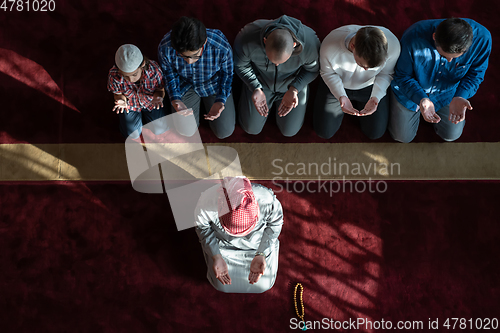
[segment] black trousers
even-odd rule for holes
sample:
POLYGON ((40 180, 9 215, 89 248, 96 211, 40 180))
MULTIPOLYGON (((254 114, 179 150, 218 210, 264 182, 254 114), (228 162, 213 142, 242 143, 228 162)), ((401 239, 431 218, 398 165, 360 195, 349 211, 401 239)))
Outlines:
MULTIPOLYGON (((323 80, 320 80, 316 97, 314 109, 313 122, 315 132, 321 137, 325 139, 331 138, 339 129, 343 119, 344 113, 340 107, 340 103, 333 95, 323 80)), ((380 138, 385 132, 387 128, 389 115, 389 99, 387 95, 380 100, 376 111, 372 114, 368 116, 359 116, 360 127, 363 133, 372 140, 380 138)), ((354 108, 361 111, 370 98, 373 86, 369 86, 358 90, 350 90, 346 89, 347 96, 351 101, 354 108)))

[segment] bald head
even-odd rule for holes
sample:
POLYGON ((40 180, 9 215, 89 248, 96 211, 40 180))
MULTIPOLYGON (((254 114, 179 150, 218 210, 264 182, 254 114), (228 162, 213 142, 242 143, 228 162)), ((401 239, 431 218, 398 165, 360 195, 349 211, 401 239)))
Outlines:
POLYGON ((289 31, 285 29, 276 29, 269 34, 267 38, 264 38, 264 42, 266 47, 266 54, 270 61, 276 65, 282 64, 287 61, 290 57, 294 49, 295 45, 294 41, 289 31))

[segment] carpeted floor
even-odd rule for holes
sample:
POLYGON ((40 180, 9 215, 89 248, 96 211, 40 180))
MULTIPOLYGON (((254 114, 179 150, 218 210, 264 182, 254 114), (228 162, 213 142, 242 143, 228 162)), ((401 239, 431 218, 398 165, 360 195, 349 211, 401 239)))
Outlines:
POLYGON ((223 294, 214 290, 205 278, 206 268, 194 229, 176 232, 166 195, 145 195, 133 191, 128 183, 9 184, 0 187, 0 198, 3 208, 0 214, 0 265, 2 273, 0 288, 0 332, 288 332, 293 317, 292 290, 296 282, 303 283, 306 320, 364 318, 389 321, 423 321, 427 326, 428 318, 487 318, 498 317, 500 299, 498 259, 500 255, 498 217, 499 211, 495 198, 480 194, 496 192, 499 182, 389 182, 374 193, 357 193, 346 184, 345 191, 332 195, 300 192, 300 183, 289 184, 294 190, 289 194, 284 183, 260 182, 275 190, 286 214, 282 233, 278 276, 275 286, 268 292, 258 295, 223 294))

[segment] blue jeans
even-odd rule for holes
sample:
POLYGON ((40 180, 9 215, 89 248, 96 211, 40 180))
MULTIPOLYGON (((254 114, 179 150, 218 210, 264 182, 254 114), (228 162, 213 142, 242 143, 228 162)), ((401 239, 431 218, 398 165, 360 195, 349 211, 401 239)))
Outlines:
POLYGON ((129 137, 132 134, 137 130, 136 134, 131 137, 136 140, 141 134, 143 125, 145 125, 158 119, 163 118, 163 119, 155 123, 153 127, 151 128, 154 134, 157 135, 161 134, 167 131, 169 127, 167 123, 166 114, 164 108, 154 109, 151 111, 143 108, 141 112, 131 111, 127 114, 125 110, 123 113, 119 113, 119 127, 120 131, 125 138, 129 137))

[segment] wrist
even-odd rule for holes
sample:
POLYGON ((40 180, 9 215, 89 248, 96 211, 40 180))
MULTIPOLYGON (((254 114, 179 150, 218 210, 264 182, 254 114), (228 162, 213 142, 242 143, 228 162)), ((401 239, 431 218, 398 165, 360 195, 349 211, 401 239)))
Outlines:
POLYGON ((256 252, 255 257, 260 256, 266 257, 264 256, 266 255, 262 252, 256 252))
POLYGON ((119 101, 122 101, 127 102, 127 97, 123 94, 120 93, 118 94, 115 93, 114 96, 115 103, 119 101))
POLYGON ((296 87, 291 86, 290 85, 288 90, 296 94, 298 94, 298 89, 294 88, 296 87))

